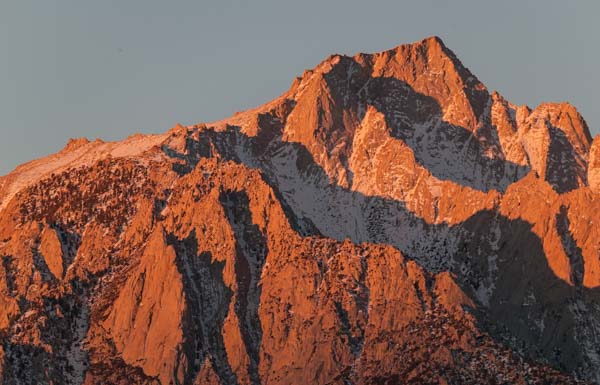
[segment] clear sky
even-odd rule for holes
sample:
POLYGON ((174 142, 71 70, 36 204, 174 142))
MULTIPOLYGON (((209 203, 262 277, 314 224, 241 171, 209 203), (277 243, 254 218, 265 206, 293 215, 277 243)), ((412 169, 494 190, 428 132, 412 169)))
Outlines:
POLYGON ((145 0, 0 0, 0 174, 6 173, 22 162, 58 151, 71 136, 117 140, 135 132, 152 133, 163 132, 177 123, 188 124, 219 119, 241 110, 259 105, 277 96, 288 88, 294 78, 332 53, 376 52, 437 34, 490 90, 497 90, 514 103, 535 106, 543 101, 568 101, 575 105, 587 120, 593 134, 599 133, 600 45, 600 1, 425 0, 403 1, 354 0, 250 1, 208 0, 185 1, 145 0))

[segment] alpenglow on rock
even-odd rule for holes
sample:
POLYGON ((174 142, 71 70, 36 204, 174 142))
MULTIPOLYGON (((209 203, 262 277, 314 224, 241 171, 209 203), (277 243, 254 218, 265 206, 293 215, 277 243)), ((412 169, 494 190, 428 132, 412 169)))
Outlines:
POLYGON ((0 377, 5 384, 395 384, 412 383, 473 384, 492 383, 565 384, 600 383, 600 146, 575 108, 565 103, 545 103, 534 109, 515 105, 485 87, 436 36, 376 54, 333 55, 295 80, 288 91, 269 103, 217 122, 175 127, 161 135, 136 135, 118 143, 74 139, 59 153, 22 165, 0 180, 0 377))

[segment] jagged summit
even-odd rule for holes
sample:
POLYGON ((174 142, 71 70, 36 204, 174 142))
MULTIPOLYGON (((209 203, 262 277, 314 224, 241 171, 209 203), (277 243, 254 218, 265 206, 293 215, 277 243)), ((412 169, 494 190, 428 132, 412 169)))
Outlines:
POLYGON ((600 308, 600 226, 596 225, 600 204, 600 135, 592 141, 586 122, 572 105, 551 102, 534 108, 513 105, 497 92, 490 92, 436 36, 379 53, 331 56, 295 80, 288 91, 268 103, 219 121, 174 127, 162 135, 135 135, 117 143, 74 139, 59 153, 24 164, 0 180, 0 383, 154 384, 253 384, 508 383, 567 384, 600 382, 600 308))
MULTIPOLYGON (((585 185, 586 162, 592 139, 587 125, 576 109, 567 103, 544 103, 532 111, 528 107, 512 105, 496 92, 489 94, 486 88, 458 59, 439 37, 433 36, 414 43, 400 45, 384 52, 368 54, 360 53, 353 56, 332 55, 311 70, 307 70, 284 95, 262 106, 207 125, 219 129, 229 126, 239 126, 241 131, 251 136, 257 135, 261 125, 258 121, 262 115, 275 115, 278 120, 291 122, 283 130, 284 140, 296 141, 310 147, 321 147, 322 157, 331 158, 322 164, 332 178, 348 186, 348 169, 331 170, 340 166, 336 149, 351 151, 351 137, 361 123, 370 105, 383 114, 391 134, 407 142, 422 141, 448 142, 460 152, 466 144, 480 163, 490 163, 489 159, 509 160, 507 172, 484 170, 485 175, 473 177, 482 181, 461 181, 478 189, 503 191, 516 173, 521 176, 531 168, 541 177, 546 176, 548 167, 544 154, 552 138, 579 160, 565 170, 551 171, 555 174, 573 173, 577 176, 565 186, 558 186, 561 181, 555 178, 551 181, 559 191, 567 191, 576 186, 585 185), (499 181, 489 183, 490 174, 499 181), (295 123, 296 115, 300 116, 301 123, 295 123)), ((443 179, 466 179, 456 168, 464 168, 457 161, 431 148, 413 148, 418 161, 443 179)), ((87 139, 77 139, 70 143, 60 153, 76 152, 87 143, 87 139)), ((54 155, 43 160, 44 166, 56 162, 54 155)), ((18 169, 3 179, 11 180, 22 171, 18 169)), ((157 144, 163 137, 152 136, 156 139, 142 141, 157 144)), ((94 159, 104 157, 108 152, 99 150, 94 159)), ((140 147, 128 142, 127 146, 140 147)), ((415 143, 408 143, 412 146, 421 147, 415 143)))
POLYGON ((533 111, 526 106, 518 107, 511 104, 496 92, 490 94, 484 86, 436 36, 416 43, 404 45, 379 53, 350 56, 333 55, 296 80, 288 92, 263 106, 207 126, 219 129, 234 125, 251 137, 260 132, 259 116, 270 116, 282 123, 276 131, 284 141, 300 143, 308 149, 331 179, 344 186, 351 187, 353 171, 344 159, 352 158, 356 132, 365 132, 367 111, 380 113, 385 122, 387 132, 392 138, 400 140, 410 147, 418 163, 441 180, 449 180, 483 191, 495 190, 503 192, 507 186, 532 171, 552 184, 558 192, 565 192, 586 184, 587 157, 591 141, 589 130, 584 120, 574 108, 567 104, 542 104, 533 111), (550 145, 557 149, 552 152, 569 154, 559 162, 546 158, 550 145))

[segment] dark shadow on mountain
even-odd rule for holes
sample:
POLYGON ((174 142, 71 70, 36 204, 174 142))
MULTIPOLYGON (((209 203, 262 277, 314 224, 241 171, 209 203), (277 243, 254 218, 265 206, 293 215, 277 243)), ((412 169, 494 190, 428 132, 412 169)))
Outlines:
POLYGON ((569 259, 571 270, 571 281, 576 285, 581 287, 585 273, 584 268, 584 260, 581 249, 578 246, 570 230, 570 222, 568 218, 568 208, 564 205, 560 207, 560 212, 556 216, 556 223, 558 234, 560 235, 563 248, 569 259))
POLYGON ((76 255, 81 243, 81 236, 75 232, 71 231, 65 230, 64 226, 54 223, 49 225, 53 230, 55 230, 59 238, 61 244, 62 256, 62 260, 63 271, 67 271, 69 267, 74 261, 76 255))
POLYGON ((187 368, 182 368, 185 372, 183 384, 193 384, 207 357, 223 385, 238 384, 237 378, 229 364, 223 338, 221 331, 229 310, 229 306, 233 293, 223 280, 223 270, 226 262, 213 262, 210 252, 204 252, 198 255, 198 242, 194 229, 188 236, 181 240, 172 234, 167 234, 167 243, 175 248, 176 256, 176 263, 179 271, 182 276, 187 305, 183 317, 183 327, 185 338, 183 348, 188 360, 187 368))
POLYGON ((523 177, 530 171, 529 167, 513 163, 504 159, 495 130, 488 121, 476 134, 461 126, 451 124, 443 119, 442 108, 435 99, 417 92, 406 83, 393 78, 373 78, 360 94, 362 103, 370 104, 383 114, 392 136, 408 145, 414 153, 416 161, 438 179, 451 181, 460 185, 486 192, 492 190, 504 192, 509 185, 523 177), (488 153, 497 154, 493 159, 488 153))
POLYGON ((259 364, 260 357, 259 352, 262 339, 262 329, 258 312, 260 302, 261 288, 259 284, 268 251, 266 240, 258 226, 253 223, 249 203, 249 198, 245 192, 228 191, 220 194, 220 201, 227 218, 235 235, 235 261, 234 266, 237 284, 235 310, 240 323, 240 332, 250 361, 248 371, 253 385, 260 385, 259 364))
POLYGON ((7 256, 2 256, 2 266, 4 270, 5 282, 6 280, 7 293, 10 297, 14 297, 15 295, 16 286, 15 265, 14 257, 9 255, 5 255, 7 256))
POLYGON ((481 327, 497 340, 534 359, 549 363, 557 368, 589 378, 600 375, 596 366, 582 355, 582 344, 597 345, 593 324, 600 314, 596 307, 584 305, 600 302, 600 290, 573 286, 557 277, 548 264, 541 241, 532 230, 532 224, 522 220, 511 220, 494 211, 477 212, 464 222, 454 225, 428 223, 408 210, 403 202, 376 196, 368 196, 335 185, 302 144, 283 142, 277 136, 266 146, 256 137, 249 137, 240 132, 239 128, 231 126, 221 133, 209 128, 201 130, 198 141, 204 141, 214 149, 213 156, 261 170, 264 178, 278 194, 291 221, 307 221, 314 225, 318 234, 340 240, 348 238, 357 243, 365 241, 392 245, 430 271, 436 272, 448 270, 455 274, 460 285, 480 305, 474 313, 481 323, 481 327), (280 189, 295 177, 312 195, 310 200, 300 201, 305 198, 295 189, 280 189), (278 154, 290 161, 288 173, 279 175, 274 165, 278 154), (263 155, 257 160, 236 154, 234 149, 246 147, 263 155), (329 223, 320 223, 320 218, 333 218, 329 223), (364 229, 353 224, 365 220, 364 229), (483 295, 485 287, 496 288, 483 295))
MULTIPOLYGON (((374 77, 352 58, 343 56, 339 63, 329 72, 323 75, 330 93, 328 101, 332 115, 331 122, 326 122, 327 127, 316 129, 328 145, 326 150, 330 151, 338 145, 340 139, 354 128, 348 126, 347 114, 355 115, 358 121, 362 120, 368 106, 373 106, 383 114, 392 136, 405 142, 414 152, 417 162, 431 172, 435 177, 486 192, 490 190, 505 191, 508 185, 525 176, 530 171, 529 167, 516 164, 504 159, 496 130, 490 120, 491 108, 488 104, 490 97, 487 91, 476 90, 476 84, 468 84, 463 89, 476 116, 483 124, 475 133, 468 129, 445 121, 440 103, 433 97, 417 92, 408 83, 392 77, 374 77), (489 154, 496 154, 492 158, 489 154)), ((461 64, 458 69, 466 79, 474 79, 461 64)))
POLYGON ((83 381, 89 365, 88 357, 83 345, 89 323, 89 310, 87 306, 87 299, 89 295, 89 284, 77 279, 70 282, 72 291, 59 297, 48 296, 42 298, 40 303, 32 303, 22 297, 21 312, 25 314, 12 328, 13 339, 8 336, 8 330, 3 331, 0 335, 3 352, 3 359, 1 377, 1 384, 70 383, 74 381, 83 381), (37 329, 39 340, 15 339, 14 337, 37 329), (58 310, 62 315, 61 317, 53 316, 46 309, 58 310), (52 346, 50 350, 44 346, 52 346), (38 322, 41 318, 45 322, 38 322))
POLYGON ((581 329, 576 326, 584 319, 591 323, 599 315, 596 310, 589 309, 580 320, 572 308, 577 302, 594 303, 600 299, 600 290, 576 287, 557 277, 548 265, 541 240, 532 230, 533 224, 519 219, 512 220, 492 211, 481 211, 454 227, 464 234, 465 249, 454 257, 460 266, 467 266, 467 274, 455 271, 460 282, 467 291, 478 291, 477 286, 492 269, 496 271, 495 289, 489 299, 489 305, 485 307, 487 329, 502 342, 511 346, 521 353, 538 360, 546 361, 563 371, 583 373, 582 368, 597 370, 591 362, 587 362, 582 353, 581 329), (489 248, 490 223, 498 227, 500 236, 494 240, 498 245, 497 256, 491 267, 487 253, 481 253, 478 248, 489 248))
POLYGON ((554 187, 555 191, 561 194, 578 188, 583 181, 584 184, 587 179, 587 170, 585 166, 577 162, 578 153, 573 147, 565 133, 560 129, 548 123, 547 125, 549 131, 550 141, 546 163, 546 181, 554 187))

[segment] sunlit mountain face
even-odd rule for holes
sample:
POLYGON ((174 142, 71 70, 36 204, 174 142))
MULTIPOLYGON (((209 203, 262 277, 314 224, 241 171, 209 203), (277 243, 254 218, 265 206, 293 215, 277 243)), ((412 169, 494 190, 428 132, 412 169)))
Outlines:
POLYGON ((600 137, 592 138, 583 117, 568 103, 547 103, 534 108, 515 105, 485 87, 436 36, 379 53, 350 56, 333 55, 294 80, 289 90, 269 103, 221 121, 173 128, 162 135, 136 135, 118 143, 72 139, 60 153, 24 164, 0 179, 0 374, 4 384, 565 384, 600 383, 600 137))

